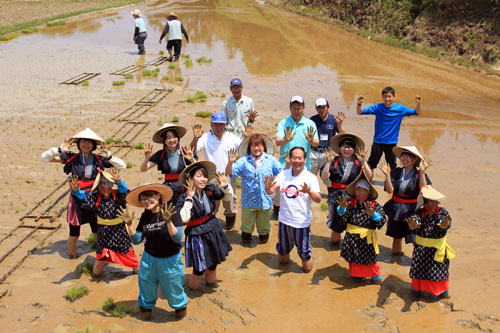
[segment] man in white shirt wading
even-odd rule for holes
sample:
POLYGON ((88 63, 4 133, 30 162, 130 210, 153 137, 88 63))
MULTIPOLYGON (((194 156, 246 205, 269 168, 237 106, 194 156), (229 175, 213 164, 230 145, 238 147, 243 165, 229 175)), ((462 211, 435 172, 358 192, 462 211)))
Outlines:
MULTIPOLYGON (((242 140, 237 136, 231 133, 226 132, 226 117, 224 113, 218 112, 211 115, 211 128, 210 132, 204 134, 201 129, 201 125, 197 125, 193 126, 193 139, 191 143, 192 149, 198 153, 204 150, 204 159, 215 163, 217 172, 224 173, 228 160, 228 154, 230 150, 238 148, 242 140)), ((223 201, 224 213, 226 220, 225 230, 230 230, 234 227, 236 216, 236 210, 235 206, 236 202, 235 191, 235 179, 231 180, 227 175, 227 183, 230 183, 233 190, 233 197, 228 201, 223 201)), ((245 133, 246 136, 251 135, 251 128, 249 127, 245 133)), ((218 200, 215 212, 217 212, 220 202, 218 200)))
POLYGON ((278 258, 280 263, 288 263, 293 246, 297 246, 298 255, 302 260, 302 267, 304 272, 311 272, 313 264, 310 240, 310 226, 312 219, 311 205, 313 201, 317 203, 321 203, 321 197, 319 185, 317 177, 310 172, 305 168, 306 156, 306 150, 302 147, 292 147, 289 153, 291 168, 283 170, 276 178, 276 180, 266 176, 265 184, 266 186, 266 193, 270 195, 279 190, 280 201, 281 205, 278 218, 279 225, 277 249, 278 253, 278 258))

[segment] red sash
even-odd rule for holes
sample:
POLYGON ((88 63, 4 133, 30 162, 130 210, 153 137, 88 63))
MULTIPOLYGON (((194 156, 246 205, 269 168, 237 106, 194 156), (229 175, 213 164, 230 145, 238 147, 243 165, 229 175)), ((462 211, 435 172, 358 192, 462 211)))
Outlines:
POLYGON ((195 226, 201 224, 206 221, 214 215, 209 215, 201 218, 190 220, 187 224, 186 222, 186 226, 195 226))
POLYGON ((409 196, 401 194, 393 193, 392 197, 392 201, 393 200, 398 203, 408 204, 413 203, 417 203, 418 198, 410 199, 408 198, 409 196))
POLYGON ((178 183, 178 180, 180 176, 180 173, 167 173, 169 174, 165 174, 165 181, 170 181, 175 180, 177 181, 171 183, 178 183))
POLYGON ((90 190, 94 184, 94 180, 78 180, 79 186, 80 189, 85 190, 90 190))
POLYGON ((332 188, 335 189, 344 189, 348 187, 348 185, 346 184, 344 184, 336 182, 331 182, 332 188))

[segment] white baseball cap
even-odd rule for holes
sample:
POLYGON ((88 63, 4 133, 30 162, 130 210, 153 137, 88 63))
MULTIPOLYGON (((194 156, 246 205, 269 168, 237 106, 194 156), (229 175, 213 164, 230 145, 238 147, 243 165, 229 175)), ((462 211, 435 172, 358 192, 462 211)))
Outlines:
POLYGON ((316 107, 324 106, 329 107, 329 105, 328 101, 324 98, 318 98, 315 103, 315 107, 318 108, 316 107))

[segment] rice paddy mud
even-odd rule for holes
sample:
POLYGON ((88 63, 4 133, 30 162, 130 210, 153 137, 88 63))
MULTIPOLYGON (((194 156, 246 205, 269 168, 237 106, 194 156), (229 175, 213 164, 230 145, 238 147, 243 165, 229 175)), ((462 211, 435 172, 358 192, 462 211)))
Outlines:
MULTIPOLYGON (((500 180, 500 79, 453 66, 373 42, 322 23, 250 1, 219 1, 167 2, 153 6, 139 5, 148 25, 147 54, 140 57, 132 41, 133 21, 128 7, 66 20, 65 25, 48 27, 0 44, 0 143, 0 238, 4 237, 35 204, 65 179, 61 165, 40 162, 41 152, 88 126, 104 138, 111 138, 110 148, 130 166, 121 176, 131 188, 141 183, 161 181, 161 176, 154 168, 143 174, 138 170, 143 158, 140 143, 150 143, 152 132, 164 122, 175 119, 186 128, 199 122, 207 132, 210 119, 196 117, 196 113, 219 110, 231 78, 238 75, 244 83, 244 94, 253 98, 258 112, 255 128, 274 137, 278 121, 288 116, 288 100, 299 93, 306 99, 306 116, 314 115, 314 100, 321 96, 328 98, 333 113, 346 112, 345 129, 362 137, 369 146, 373 136, 373 118, 356 116, 356 96, 363 94, 368 104, 380 102, 380 91, 385 85, 395 86, 397 101, 413 107, 415 93, 423 96, 423 115, 404 120, 399 141, 401 145, 413 144, 434 162, 428 173, 434 185, 448 197, 442 204, 450 211, 454 221, 447 240, 457 253, 450 266, 450 300, 410 299, 410 246, 404 247, 405 257, 394 259, 390 256, 390 240, 380 231, 382 285, 361 285, 349 278, 348 265, 330 245, 325 212, 320 204, 313 204, 312 241, 314 266, 312 273, 304 274, 295 251, 288 266, 279 265, 276 252, 277 226, 274 222, 269 244, 259 245, 256 235, 249 246, 242 246, 238 229, 227 233, 234 249, 218 270, 217 288, 202 286, 198 291, 189 291, 188 317, 179 322, 165 300, 159 300, 151 322, 139 321, 134 312, 138 289, 137 276, 117 265, 106 265, 102 279, 93 279, 82 271, 94 261, 94 251, 86 241, 89 229, 83 226, 76 260, 68 260, 66 252, 67 227, 64 214, 53 222, 44 221, 44 225, 63 224, 52 236, 0 285, 0 322, 3 332, 75 332, 92 326, 92 331, 241 331, 324 331, 413 332, 426 330, 436 332, 498 331, 500 291, 496 203, 500 180), (186 67, 182 60, 169 69, 169 62, 150 66, 164 46, 157 43, 165 22, 164 15, 172 10, 179 15, 191 38, 181 51, 192 59, 211 59, 186 67), (156 89, 165 89, 162 99, 130 124, 123 120, 126 110, 156 89), (57 84, 84 72, 101 72, 84 86, 57 84), (109 74, 129 66, 139 68, 128 78, 109 74), (71 303, 65 297, 68 290, 88 290, 71 303), (121 134, 123 125, 132 126, 138 135, 121 134), (186 101, 200 91, 205 95, 204 100, 186 101), (142 75, 147 70, 157 72, 157 77, 142 75), (124 85, 113 88, 113 81, 124 81, 124 85), (117 307, 124 318, 112 315, 117 307)), ((46 236, 42 229, 5 259, 0 266, 1 277, 46 236)), ((0 244, 0 256, 16 244, 29 230, 23 229, 0 244)), ((388 199, 381 186, 382 175, 378 171, 375 177, 380 203, 388 199)), ((55 212, 65 206, 65 198, 54 207, 55 212)), ((190 131, 182 140, 183 145, 191 141, 190 131)), ((139 256, 144 246, 134 247, 139 256)))

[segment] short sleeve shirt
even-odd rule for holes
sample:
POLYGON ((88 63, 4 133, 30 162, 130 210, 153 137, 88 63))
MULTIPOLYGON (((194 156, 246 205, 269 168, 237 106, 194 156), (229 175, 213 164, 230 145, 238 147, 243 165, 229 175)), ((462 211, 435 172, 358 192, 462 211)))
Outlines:
POLYGON ((136 18, 134 22, 135 23, 135 27, 139 28, 139 33, 146 32, 146 25, 143 19, 143 18, 138 17, 140 18, 136 18))
POLYGON ((305 182, 310 188, 312 192, 320 192, 318 180, 316 176, 304 168, 302 172, 297 176, 293 176, 291 168, 283 170, 277 177, 276 180, 279 186, 280 204, 280 208, 278 220, 282 223, 297 228, 302 228, 310 226, 312 219, 311 205, 313 200, 308 195, 299 191, 305 182))
POLYGON ((248 116, 250 112, 254 110, 254 103, 252 99, 246 96, 242 95, 239 101, 238 101, 232 96, 227 99, 222 103, 221 112, 225 113, 227 121, 226 122, 227 127, 226 128, 227 131, 234 134, 242 139, 243 139, 243 133, 245 128, 248 123, 248 116))
POLYGON ((232 165, 232 176, 241 176, 242 181, 241 202, 241 208, 258 209, 266 210, 272 208, 272 197, 265 192, 265 186, 264 181, 266 176, 270 177, 278 175, 282 170, 281 164, 279 162, 275 157, 265 154, 259 168, 255 168, 257 167, 249 154, 240 158, 232 165))
POLYGON ((338 132, 339 134, 339 129, 334 116, 335 115, 329 114, 327 119, 324 122, 319 115, 315 115, 310 118, 316 125, 317 130, 319 139, 319 144, 318 148, 326 148, 330 147, 330 141, 338 132))
POLYGON ((280 147, 280 162, 283 168, 286 164, 284 157, 287 151, 294 147, 302 147, 306 152, 306 165, 305 165, 308 170, 310 169, 310 161, 309 154, 311 147, 305 136, 308 127, 313 127, 315 131, 314 139, 319 139, 315 123, 311 120, 303 116, 299 122, 300 123, 296 123, 292 116, 287 117, 279 122, 276 136, 279 137, 285 138, 285 129, 290 126, 295 134, 292 140, 280 147))
MULTIPOLYGON (((145 246, 145 250, 151 255, 158 258, 163 258, 171 256, 179 252, 182 247, 180 243, 174 242, 171 238, 166 224, 161 213, 153 213, 146 209, 141 216, 136 230, 143 233, 146 240, 145 246)), ((178 227, 183 224, 173 220, 174 226, 178 227)))
POLYGON ((361 115, 376 115, 375 126, 374 142, 384 144, 397 144, 401 125, 403 117, 412 116, 417 114, 415 109, 411 109, 401 104, 397 104, 393 103, 391 107, 387 108, 384 103, 378 103, 362 110, 361 115))
POLYGON ((197 144, 196 152, 198 153, 204 150, 204 158, 215 163, 217 172, 224 172, 228 161, 228 154, 229 150, 238 148, 242 140, 234 134, 226 132, 220 140, 210 131, 209 133, 206 133, 201 136, 197 144))

